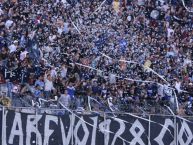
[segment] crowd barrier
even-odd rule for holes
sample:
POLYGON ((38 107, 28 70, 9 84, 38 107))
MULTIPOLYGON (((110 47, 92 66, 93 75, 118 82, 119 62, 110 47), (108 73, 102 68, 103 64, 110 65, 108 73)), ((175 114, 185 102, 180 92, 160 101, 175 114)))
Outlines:
POLYGON ((0 145, 193 145, 193 117, 187 117, 159 115, 139 115, 127 113, 82 112, 60 109, 48 109, 26 108, 6 108, 2 107, 0 111, 0 121, 1 129, 0 133, 1 139, 0 145))

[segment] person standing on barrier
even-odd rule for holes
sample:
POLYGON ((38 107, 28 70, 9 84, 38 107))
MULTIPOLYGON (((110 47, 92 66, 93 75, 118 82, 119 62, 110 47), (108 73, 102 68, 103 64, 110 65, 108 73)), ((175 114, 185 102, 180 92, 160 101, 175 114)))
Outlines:
POLYGON ((55 87, 54 89, 52 78, 49 72, 47 71, 46 70, 44 78, 45 86, 44 90, 45 96, 45 97, 47 100, 51 98, 53 94, 54 90, 55 92, 55 87))

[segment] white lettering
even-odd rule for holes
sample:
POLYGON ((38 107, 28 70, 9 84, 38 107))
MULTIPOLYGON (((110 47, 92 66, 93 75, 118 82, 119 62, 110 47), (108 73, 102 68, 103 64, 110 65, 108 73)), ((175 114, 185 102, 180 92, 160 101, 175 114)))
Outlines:
POLYGON ((55 130, 51 130, 49 129, 50 123, 51 121, 56 122, 54 123, 58 124, 58 117, 49 115, 46 115, 45 122, 44 137, 44 144, 42 145, 48 145, 49 143, 49 138, 54 131, 55 130))
POLYGON ((43 116, 39 115, 35 116, 37 115, 28 115, 27 118, 26 134, 26 145, 30 145, 31 143, 30 144, 31 139, 31 135, 32 133, 36 133, 36 134, 38 145, 42 145, 42 138, 40 133, 37 129, 36 127, 37 123, 41 118, 43 116))
MULTIPOLYGON (((154 140, 160 145, 164 145, 163 139, 165 134, 168 130, 168 129, 170 125, 173 129, 174 128, 174 124, 172 120, 170 119, 165 119, 164 127, 162 129, 160 133, 154 140)), ((169 145, 173 145, 174 144, 174 140, 173 142, 169 145)))
POLYGON ((11 131, 11 132, 8 143, 10 144, 14 144, 12 143, 16 144, 14 142, 14 138, 15 136, 19 136, 19 145, 23 145, 23 133, 22 129, 21 114, 19 113, 15 113, 15 116, 13 124, 11 131), (18 126, 18 130, 17 128, 18 126))
POLYGON ((72 134, 74 122, 75 117, 74 119, 74 115, 70 115, 70 125, 69 130, 67 134, 68 135, 66 135, 64 126, 62 120, 60 119, 61 130, 62 136, 63 145, 69 145, 71 137, 72 137, 72 134))
POLYGON ((192 143, 193 135, 191 130, 186 122, 187 121, 183 121, 183 123, 181 120, 181 126, 178 136, 178 140, 180 144, 181 145, 190 145, 192 143), (183 135, 184 133, 186 137, 184 140, 183 135))
POLYGON ((141 145, 145 145, 145 144, 141 138, 141 137, 145 130, 143 126, 139 121, 138 118, 132 125, 132 127, 130 129, 131 134, 135 137, 133 139, 131 142, 132 145, 140 144, 141 145), (139 129, 139 131, 136 131, 136 129, 139 129))
POLYGON ((74 133, 75 141, 75 145, 86 145, 89 135, 89 131, 82 117, 80 117, 82 118, 78 121, 76 126, 75 127, 74 133), (84 136, 81 142, 80 138, 79 140, 78 133, 78 129, 82 126, 84 132, 84 136))
POLYGON ((111 121, 112 120, 108 119, 104 121, 99 124, 99 128, 101 132, 105 134, 105 144, 109 144, 109 138, 110 134, 109 133, 110 129, 110 125, 111 121))
POLYGON ((123 120, 116 118, 115 119, 118 123, 119 121, 120 127, 120 128, 116 133, 111 145, 114 145, 118 137, 123 133, 124 133, 125 129, 125 122, 124 124, 123 120))
POLYGON ((91 145, 95 145, 96 141, 96 134, 97 128, 98 116, 96 117, 91 117, 91 118, 93 121, 94 122, 93 127, 92 136, 92 140, 91 145))

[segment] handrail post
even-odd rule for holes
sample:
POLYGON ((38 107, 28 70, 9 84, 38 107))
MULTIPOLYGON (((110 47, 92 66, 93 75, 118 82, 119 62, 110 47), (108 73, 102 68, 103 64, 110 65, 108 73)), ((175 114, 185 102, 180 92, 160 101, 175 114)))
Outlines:
POLYGON ((3 105, 2 110, 2 145, 6 145, 7 144, 6 139, 6 119, 5 112, 5 108, 3 105))
POLYGON ((107 127, 106 122, 106 113, 104 111, 104 122, 105 124, 104 129, 105 127, 104 135, 104 145, 108 145, 107 140, 105 139, 107 135, 107 131, 106 133, 107 128, 106 127, 107 127))
POLYGON ((2 126, 1 132, 2 130, 2 133, 1 136, 2 134, 1 139, 1 144, 4 145, 4 132, 3 134, 4 126, 3 128, 4 124, 4 107, 2 107, 2 122, 1 126, 2 124, 1 128, 2 126))
POLYGON ((177 134, 178 128, 176 120, 176 114, 174 117, 174 141, 175 143, 173 144, 177 145, 177 136, 178 132, 177 134))
POLYGON ((38 128, 37 115, 37 108, 35 108, 35 114, 36 126, 36 145, 38 145, 38 141, 37 132, 38 128))
POLYGON ((150 124, 151 126, 150 120, 151 122, 151 115, 150 114, 148 115, 149 121, 148 126, 149 124, 148 129, 148 145, 151 145, 151 137, 150 139, 151 135, 151 128, 150 124))
MULTIPOLYGON (((71 120, 72 122, 71 123, 73 122, 72 126, 72 145, 74 145, 74 127, 75 121, 75 116, 73 112, 73 110, 71 116, 71 120), (73 121, 72 120, 74 119, 74 121, 73 121)), ((66 114, 66 109, 65 112, 66 114)))

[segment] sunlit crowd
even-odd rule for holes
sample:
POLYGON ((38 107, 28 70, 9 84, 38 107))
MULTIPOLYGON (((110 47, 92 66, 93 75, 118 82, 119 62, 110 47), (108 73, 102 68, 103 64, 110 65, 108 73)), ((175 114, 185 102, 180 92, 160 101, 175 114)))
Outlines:
POLYGON ((28 1, 16 0, 12 2, 8 1, 4 1, 0 3, 0 89, 1 94, 0 104, 4 106, 21 107, 51 107, 62 108, 66 107, 72 109, 81 108, 85 110, 120 111, 133 112, 137 110, 150 112, 155 111, 159 112, 165 105, 170 106, 172 109, 192 114, 193 88, 193 69, 192 65, 193 55, 193 12, 191 12, 193 4, 192 0, 184 0, 184 4, 179 0, 124 0, 120 1, 112 0, 30 0, 28 1))

